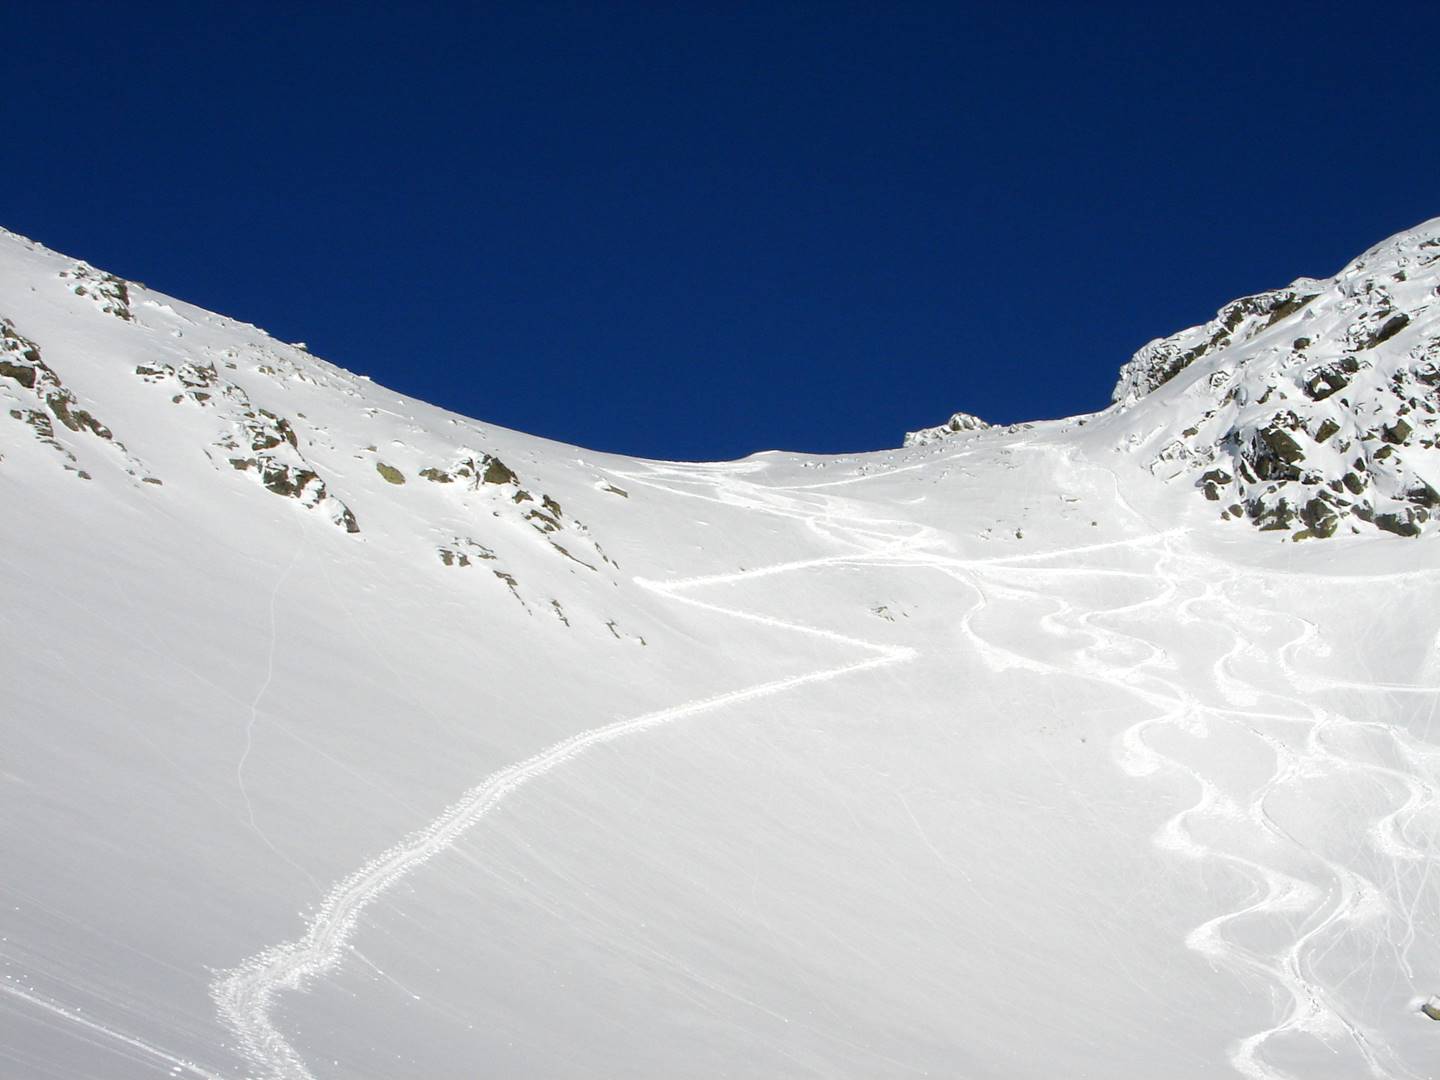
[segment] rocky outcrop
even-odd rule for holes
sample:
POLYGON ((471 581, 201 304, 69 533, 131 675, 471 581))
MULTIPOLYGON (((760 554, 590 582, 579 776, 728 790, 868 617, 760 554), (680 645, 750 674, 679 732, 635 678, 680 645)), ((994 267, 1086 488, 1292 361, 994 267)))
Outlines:
MULTIPOLYGON (((556 553, 592 571, 598 570, 597 562, 614 565, 583 523, 567 516, 560 503, 551 496, 542 492, 537 495, 525 486, 519 474, 496 456, 489 453, 465 450, 448 467, 428 466, 419 470, 419 476, 435 484, 452 485, 461 492, 481 493, 494 501, 489 503, 494 516, 524 523, 544 537, 556 553), (577 541, 589 550, 583 558, 573 552, 579 548, 577 541)), ((459 554, 457 548, 445 565, 458 564, 459 554)), ((445 561, 445 549, 441 549, 441 559, 445 561)))
POLYGON ((270 493, 295 500, 309 508, 319 508, 331 522, 353 534, 361 530, 351 508, 333 495, 318 471, 304 456, 294 424, 286 417, 254 404, 243 387, 222 375, 215 363, 180 362, 174 363, 156 361, 135 366, 134 373, 142 382, 168 392, 172 404, 217 409, 221 430, 212 448, 220 453, 206 452, 217 465, 251 475, 270 493))
POLYGON ((1187 477, 1203 497, 1218 504, 1220 515, 1301 540, 1376 529, 1411 538, 1435 530, 1440 505, 1440 232, 1440 218, 1376 246, 1328 281, 1303 280, 1288 288, 1229 304, 1213 322, 1147 345, 1123 368, 1115 394, 1121 416, 1158 414, 1164 430, 1175 432, 1150 462, 1152 470, 1169 478, 1187 477))
POLYGON ((1140 349, 1121 369, 1111 400, 1122 405, 1132 404, 1166 383, 1195 362, 1238 344, 1242 344, 1305 308, 1320 293, 1321 283, 1303 278, 1287 288, 1242 298, 1225 305, 1210 322, 1151 342, 1140 349))
POLYGON ((222 438, 217 445, 226 452, 229 463, 234 469, 254 475, 267 490, 277 495, 299 501, 303 506, 321 509, 332 522, 351 534, 361 532, 358 522, 348 506, 331 494, 325 482, 300 452, 297 434, 289 420, 263 408, 247 408, 236 423, 237 431, 222 438))
POLYGON ((137 365, 134 373, 148 384, 167 386, 171 392, 171 400, 174 404, 191 403, 203 406, 214 403, 216 397, 225 398, 243 405, 248 403, 248 396, 237 387, 223 380, 213 362, 202 365, 189 362, 174 364, 158 362, 137 365))
POLYGON ((455 537, 449 544, 437 548, 438 555, 443 565, 463 568, 471 566, 473 560, 492 561, 496 559, 495 552, 489 548, 468 537, 455 537))
POLYGON ((906 433, 903 446, 907 448, 927 445, 961 433, 985 430, 991 426, 985 421, 969 413, 956 412, 945 423, 937 426, 906 433))
POLYGON ((71 433, 93 437, 106 444, 123 461, 126 472, 152 484, 160 483, 115 437, 111 429, 79 401, 75 394, 43 359, 38 344, 18 332, 10 319, 0 319, 0 388, 13 405, 6 410, 10 418, 28 425, 40 441, 62 455, 65 469, 89 480, 90 474, 79 466, 77 455, 78 443, 68 447, 54 428, 56 421, 71 433))
POLYGON ((43 360, 37 345, 17 332, 9 319, 0 320, 0 378, 6 378, 44 403, 50 413, 67 428, 75 432, 85 431, 107 442, 113 439, 112 431, 88 411, 80 406, 75 396, 63 383, 59 377, 43 360))
POLYGON ((69 270, 60 271, 59 276, 70 284, 71 290, 76 296, 86 297, 93 301, 101 312, 128 321, 133 321, 129 284, 121 278, 98 270, 82 261, 69 270))

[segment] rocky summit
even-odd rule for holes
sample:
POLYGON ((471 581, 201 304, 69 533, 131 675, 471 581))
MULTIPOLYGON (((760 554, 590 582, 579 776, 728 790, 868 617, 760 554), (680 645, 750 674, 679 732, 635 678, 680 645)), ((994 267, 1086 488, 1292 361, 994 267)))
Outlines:
POLYGON ((1225 519, 1239 519, 1295 539, 1323 538, 1373 528, 1412 538, 1435 528, 1440 499, 1440 457, 1436 444, 1440 402, 1440 225, 1440 218, 1376 245, 1328 280, 1302 278, 1287 287, 1227 303, 1210 322, 1149 343, 1122 368, 1113 396, 1119 410, 1133 418, 1135 447, 1156 474, 1192 483, 1225 519))

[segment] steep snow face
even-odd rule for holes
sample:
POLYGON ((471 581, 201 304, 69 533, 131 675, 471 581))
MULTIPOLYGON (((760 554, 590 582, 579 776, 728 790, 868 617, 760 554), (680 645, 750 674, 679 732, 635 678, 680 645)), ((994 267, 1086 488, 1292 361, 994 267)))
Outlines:
POLYGON ((956 412, 945 424, 906 433, 903 444, 906 448, 922 446, 965 432, 986 430, 991 426, 979 417, 963 412, 956 412))
POLYGON ((1377 245, 1328 281, 1301 279, 1289 287, 1229 303, 1210 323, 1146 345, 1122 370, 1114 395, 1132 437, 1146 433, 1135 445, 1157 473, 1193 482, 1223 518, 1238 518, 1300 540, 1376 528, 1412 538, 1434 528, 1440 503, 1440 454, 1436 448, 1440 407, 1440 218, 1377 245))
MULTIPOLYGON (((627 459, 534 439, 406 399, 264 334, 9 236, 0 237, 0 838, 0 1076, 254 1078, 816 1076, 1414 1078, 1432 1073, 1436 1030, 1420 1009, 1440 988, 1440 726, 1440 566, 1431 547, 1371 529, 1304 546, 1225 524, 1194 485, 1227 448, 1221 428, 1252 415, 1222 393, 1268 370, 1288 320, 1335 317, 1330 293, 1198 360, 1129 405, 1069 421, 969 431, 888 453, 686 464, 627 459), (1215 461, 1160 453, 1177 437, 1198 455, 1205 410, 1215 461), (1221 388, 1206 373, 1227 348, 1235 368, 1221 388)), ((1429 318, 1408 292, 1390 298, 1412 321, 1354 356, 1388 356, 1429 318)), ((1293 402, 1334 408, 1369 369, 1357 366, 1346 387, 1318 401, 1287 383, 1293 402)))

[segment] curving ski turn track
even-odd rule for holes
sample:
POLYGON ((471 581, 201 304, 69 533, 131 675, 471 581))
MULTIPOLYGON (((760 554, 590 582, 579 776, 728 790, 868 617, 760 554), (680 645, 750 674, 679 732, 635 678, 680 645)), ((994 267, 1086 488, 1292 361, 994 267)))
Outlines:
MULTIPOLYGON (((1413 980, 1417 909, 1428 886, 1434 852, 1410 839, 1408 827, 1440 806, 1440 751, 1390 723, 1350 720, 1308 704, 1297 665, 1300 653, 1324 654, 1316 626, 1291 615, 1298 628, 1278 649, 1260 639, 1266 610, 1236 599, 1236 591, 1183 569, 1204 556, 1176 549, 1180 528, 1091 545, 986 559, 955 557, 949 536, 916 522, 867 516, 857 504, 826 492, 867 476, 781 489, 744 480, 758 465, 656 466, 615 474, 631 484, 797 520, 840 553, 722 574, 636 583, 672 601, 736 619, 823 640, 861 658, 691 701, 584 731, 486 777, 435 819, 333 886, 298 938, 269 947, 218 978, 211 987, 219 1012, 249 1063, 270 1080, 315 1080, 309 1067, 272 1019, 278 995, 303 990, 339 966, 364 910, 414 870, 441 854, 517 791, 594 749, 690 717, 911 660, 917 651, 726 606, 690 593, 767 576, 839 566, 890 566, 939 573, 972 589, 977 599, 958 619, 961 632, 987 666, 1096 680, 1144 703, 1154 711, 1116 737, 1115 760, 1132 777, 1176 773, 1199 790, 1195 801, 1159 825, 1153 843, 1176 858, 1212 861, 1254 885, 1244 902, 1193 927, 1183 944, 1208 961, 1280 995, 1275 1018, 1228 1048, 1229 1067, 1250 1080, 1297 1080, 1267 1059, 1267 1047, 1281 1035, 1314 1039, 1332 1055, 1347 1047, 1366 1075, 1393 1080, 1418 1080, 1419 1075, 1366 1031, 1316 967, 1334 946, 1381 921, 1400 928, 1387 936, 1407 977, 1413 980), (1296 835, 1270 809, 1277 792, 1302 790, 1315 776, 1364 776, 1396 795, 1393 807, 1369 825, 1366 842, 1395 872, 1383 886, 1296 835), (1173 748, 1157 749, 1154 738, 1167 730, 1193 740, 1205 740, 1217 724, 1252 740, 1274 759, 1271 775, 1249 791, 1234 791, 1173 748), (991 604, 1038 600, 1050 609, 1038 620, 1051 637, 1069 637, 1078 643, 1064 663, 1031 656, 1011 642, 988 641, 975 618, 991 604), (1175 624, 1210 632, 1230 644, 1215 658, 1201 692, 1187 684, 1163 646, 1142 632, 1173 617, 1175 624), (1079 608, 1046 584, 1057 574, 1122 576, 1156 585, 1153 593, 1127 605, 1099 609, 1079 608), (1154 564, 1134 570, 1067 565, 1060 559, 1118 547, 1154 551, 1154 564), (1394 748, 1392 764, 1345 755, 1333 743, 1336 733, 1376 735, 1394 748), (1276 666, 1291 687, 1253 684, 1241 670, 1256 663, 1276 666), (1279 935, 1280 947, 1260 948, 1236 931, 1259 925, 1279 935), (1405 876, 1405 867, 1418 867, 1419 883, 1405 876)), ((1320 678, 1309 685, 1393 693, 1436 693, 1428 687, 1320 678)), ((1116 482, 1115 498, 1140 522, 1116 482)))
POLYGON ((820 533, 852 544, 853 553, 732 573, 660 583, 637 579, 639 585, 676 601, 743 620, 814 637, 871 654, 866 658, 758 684, 637 716, 578 733, 485 778, 430 823, 383 852, 332 887, 298 938, 269 947, 216 979, 211 988, 221 1020, 232 1031, 245 1058, 264 1075, 277 1080, 315 1080, 306 1063, 271 1017, 278 993, 303 990, 339 964, 363 911, 408 875, 444 851, 515 792, 602 744, 614 742, 696 715, 909 660, 917 654, 914 649, 872 642, 824 629, 731 608, 683 595, 687 590, 800 569, 886 559, 918 543, 928 530, 914 524, 848 516, 840 499, 812 495, 810 507, 800 499, 733 483, 723 470, 660 469, 647 474, 621 474, 629 481, 691 496, 696 493, 667 486, 661 477, 683 482, 702 478, 724 489, 729 498, 703 496, 805 520, 820 533), (908 527, 910 535, 896 535, 884 526, 908 527))

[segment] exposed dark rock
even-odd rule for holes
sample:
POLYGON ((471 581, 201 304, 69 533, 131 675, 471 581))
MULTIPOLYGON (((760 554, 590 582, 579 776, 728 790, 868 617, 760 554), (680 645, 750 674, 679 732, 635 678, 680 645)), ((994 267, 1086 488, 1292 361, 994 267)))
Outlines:
POLYGON ((1413 431, 1412 427, 1403 419, 1397 418, 1393 424, 1385 425, 1382 429, 1382 437, 1384 441, 1391 444, 1402 445, 1409 439, 1413 431))
POLYGON ((298 449, 298 439, 288 419, 279 416, 265 409, 260 409, 253 413, 246 413, 252 422, 245 426, 251 438, 251 448, 257 451, 262 451, 272 449, 284 443, 298 449))
POLYGON ((22 388, 35 395, 66 428, 74 432, 87 432, 106 441, 113 441, 113 432, 87 410, 79 406, 77 398, 63 383, 58 374, 42 360, 39 347, 33 342, 19 334, 10 320, 0 320, 0 376, 11 378, 22 388))
POLYGON ((60 389, 50 392, 46 397, 46 403, 54 414, 69 429, 76 432, 87 431, 105 440, 110 440, 114 437, 111 431, 86 410, 75 407, 75 398, 66 390, 60 389))
POLYGON ((1392 338, 1409 324, 1411 318, 1408 314, 1401 312, 1390 317, 1380 327, 1367 337, 1362 340, 1360 347, 1366 349, 1372 348, 1392 338))
POLYGON ((130 306, 130 295, 128 283, 115 275, 101 272, 85 263, 79 263, 69 271, 61 271, 58 276, 75 282, 71 290, 76 296, 89 297, 99 305, 103 313, 113 315, 125 321, 132 321, 133 317, 130 306))
POLYGON ((1440 493, 1427 483, 1421 482, 1415 487, 1406 492, 1405 498, 1420 507, 1433 508, 1440 504, 1440 493))
POLYGON ((1212 501, 1220 501, 1220 489, 1229 484, 1233 481, 1233 477, 1226 470, 1215 468, 1201 475, 1199 483, 1206 498, 1212 501))
POLYGON ((473 559, 493 560, 497 557, 491 549, 468 538, 456 537, 450 546, 438 548, 440 560, 447 566, 469 567, 473 559))
POLYGON ((1296 514, 1284 498, 1268 503, 1256 497, 1246 504, 1245 511, 1261 531, 1289 530, 1296 514))
POLYGON ((1324 400, 1348 386, 1353 376, 1359 369, 1359 363, 1352 357, 1346 357, 1339 361, 1316 368, 1307 376, 1304 386, 1307 395, 1314 401, 1324 400))
POLYGON ((1315 299, 1317 294, 1292 295, 1279 301, 1270 310, 1270 315, 1263 327, 1267 329, 1287 317, 1300 311, 1315 299))
POLYGON ((551 545, 557 552, 566 558, 590 570, 595 571, 596 567, 579 559, 564 547, 552 540, 551 545))
POLYGON ((1306 457, 1302 447, 1276 420, 1269 425, 1257 432, 1250 453, 1250 462, 1257 478, 1264 480, 1300 480, 1300 471, 1295 465, 1306 457))
POLYGON ((1417 537, 1421 534, 1421 530, 1412 512, 1406 511, 1402 513, 1389 513, 1375 514, 1373 520, 1376 527, 1403 537, 1417 537))
POLYGON ((36 410, 27 410, 11 409, 8 414, 13 418, 21 421, 31 426, 42 439, 52 440, 54 435, 53 426, 49 417, 45 414, 36 410))
POLYGON ((1339 514, 1321 498, 1313 498, 1301 508, 1299 515, 1311 534, 1318 538, 1327 538, 1334 535, 1340 521, 1339 514))
POLYGON ((283 464, 270 460, 262 459, 259 463, 261 480, 266 488, 276 494, 288 497, 299 497, 304 493, 307 486, 319 481, 319 477, 312 469, 283 464))
POLYGON ((13 379, 26 389, 33 389, 35 384, 36 372, 34 365, 19 365, 0 359, 0 377, 7 377, 13 379))
POLYGON ((499 459, 486 455, 484 461, 485 468, 482 478, 485 483, 498 485, 518 482, 518 476, 499 459))
POLYGON ((533 509, 526 512, 525 516, 532 524, 543 533, 557 532, 561 527, 558 520, 541 510, 533 509))

